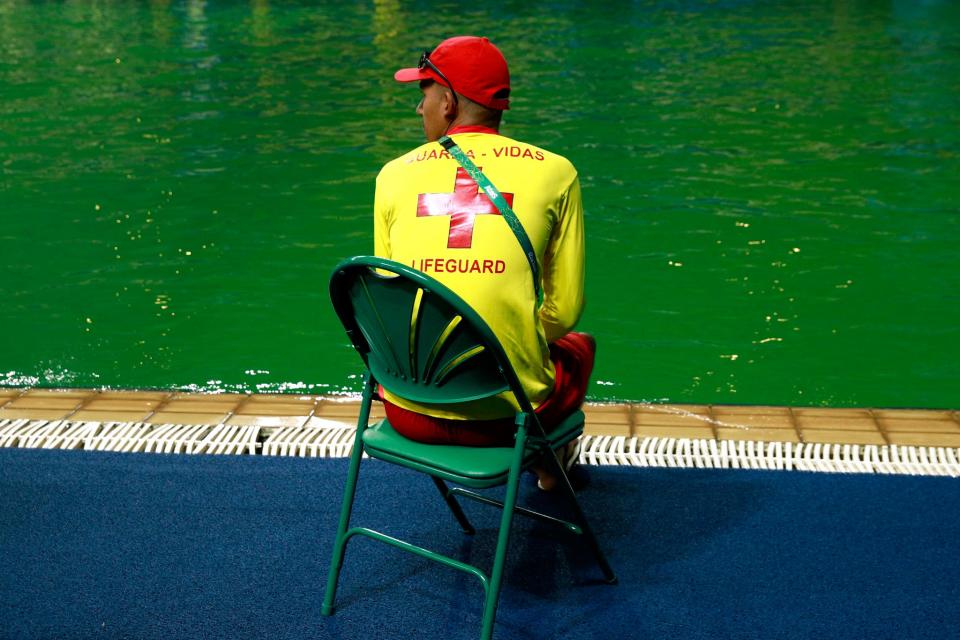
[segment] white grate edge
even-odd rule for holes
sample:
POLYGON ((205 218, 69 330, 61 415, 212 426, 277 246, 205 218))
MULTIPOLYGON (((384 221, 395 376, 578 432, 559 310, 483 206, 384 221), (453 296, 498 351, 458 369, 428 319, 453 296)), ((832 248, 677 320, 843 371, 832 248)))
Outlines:
MULTIPOLYGON (((590 465, 614 465, 640 467, 787 470, 839 473, 871 473, 960 477, 960 449, 947 447, 803 443, 589 435, 583 437, 579 462, 590 465)), ((20 419, 0 421, 0 448, 82 449, 103 451, 235 455, 257 455, 324 458, 337 458, 350 456, 356 429, 348 425, 284 427, 276 429, 261 441, 261 426, 203 425, 51 421, 20 419)))

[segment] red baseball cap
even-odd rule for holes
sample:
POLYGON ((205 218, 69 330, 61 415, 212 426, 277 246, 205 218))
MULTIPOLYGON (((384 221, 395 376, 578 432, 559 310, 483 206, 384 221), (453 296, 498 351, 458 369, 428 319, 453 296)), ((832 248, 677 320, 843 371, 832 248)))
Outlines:
POLYGON ((459 36, 442 41, 432 52, 424 55, 430 64, 423 62, 417 67, 397 70, 394 77, 399 82, 411 82, 425 80, 433 80, 482 105, 497 110, 509 109, 510 78, 507 63, 500 50, 485 37, 459 36), (436 69, 431 68, 431 63, 436 69))

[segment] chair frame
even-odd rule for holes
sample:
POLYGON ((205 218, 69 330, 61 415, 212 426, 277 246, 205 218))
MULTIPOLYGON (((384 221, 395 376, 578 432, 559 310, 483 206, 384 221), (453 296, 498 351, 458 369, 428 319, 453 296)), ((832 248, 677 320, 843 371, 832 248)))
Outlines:
POLYGON ((477 577, 484 588, 485 595, 480 640, 489 640, 492 636, 514 513, 564 527, 572 533, 583 536, 603 574, 605 583, 615 584, 617 579, 581 509, 570 481, 554 450, 582 434, 583 414, 578 411, 569 420, 572 428, 555 430, 564 432, 561 437, 552 439, 544 430, 511 365, 497 338, 482 319, 457 295, 432 278, 397 262, 368 256, 359 256, 343 261, 334 269, 330 282, 331 299, 348 335, 367 366, 364 376, 362 399, 321 613, 326 616, 332 615, 339 577, 349 540, 358 535, 379 541, 477 577), (377 367, 369 358, 371 347, 356 319, 348 291, 350 283, 365 278, 402 278, 442 300, 473 327, 495 359, 506 386, 515 398, 520 408, 515 417, 516 435, 509 461, 508 477, 472 478, 422 462, 413 462, 365 446, 364 437, 369 425, 370 408, 378 382, 390 390, 390 376, 385 374, 379 382, 371 371, 377 367), (493 566, 489 576, 478 567, 365 527, 349 527, 362 456, 365 451, 370 455, 429 475, 465 534, 472 535, 475 531, 457 500, 458 496, 501 508, 502 512, 493 566), (575 517, 573 523, 518 506, 517 501, 520 474, 542 456, 559 478, 559 492, 569 504, 575 517), (461 487, 449 488, 444 480, 475 488, 485 488, 506 484, 506 494, 503 502, 461 487))

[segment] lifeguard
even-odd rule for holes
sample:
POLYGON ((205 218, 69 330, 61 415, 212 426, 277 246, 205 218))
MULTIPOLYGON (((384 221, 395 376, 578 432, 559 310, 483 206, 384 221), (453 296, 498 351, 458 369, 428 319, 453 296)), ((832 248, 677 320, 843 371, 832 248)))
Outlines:
MULTIPOLYGON (((582 404, 594 360, 595 342, 587 334, 571 333, 583 310, 584 248, 583 212, 578 174, 568 159, 498 134, 503 111, 509 108, 510 78, 507 63, 500 51, 486 38, 463 36, 445 40, 432 52, 424 53, 417 67, 398 70, 394 78, 400 82, 418 82, 423 96, 415 112, 422 118, 427 143, 386 164, 377 178, 375 202, 375 254, 423 270, 456 292, 482 316, 502 343, 546 430, 582 404), (528 261, 504 218, 479 186, 436 141, 445 134, 451 137, 500 191, 518 217, 532 243, 542 276, 543 304, 538 308, 528 261)), ((411 439, 426 442, 485 446, 512 445, 514 405, 510 394, 457 405, 424 405, 385 393, 386 415, 396 430, 411 439)), ((551 489, 555 479, 539 472, 542 488, 551 489)))

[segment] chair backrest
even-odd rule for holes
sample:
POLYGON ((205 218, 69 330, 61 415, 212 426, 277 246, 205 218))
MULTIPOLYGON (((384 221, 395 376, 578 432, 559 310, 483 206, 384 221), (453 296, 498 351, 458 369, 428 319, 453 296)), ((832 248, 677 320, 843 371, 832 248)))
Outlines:
POLYGON ((500 343, 489 327, 470 306, 449 289, 432 278, 400 263, 376 257, 358 256, 341 262, 333 271, 330 281, 330 293, 334 308, 352 342, 377 382, 396 395, 416 402, 433 403, 456 403, 484 398, 511 390, 523 412, 533 410, 500 343))

